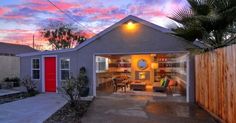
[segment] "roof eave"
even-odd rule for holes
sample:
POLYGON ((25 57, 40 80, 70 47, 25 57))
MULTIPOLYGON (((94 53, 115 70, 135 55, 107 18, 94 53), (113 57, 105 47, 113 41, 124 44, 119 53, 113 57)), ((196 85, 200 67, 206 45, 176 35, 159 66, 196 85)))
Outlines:
POLYGON ((116 23, 102 31, 93 37, 89 39, 81 44, 72 49, 66 49, 54 51, 40 52, 36 53, 32 53, 20 54, 16 56, 22 57, 31 56, 40 55, 44 55, 56 53, 60 53, 72 51, 78 50, 91 43, 97 39, 98 38, 106 34, 115 28, 130 20, 131 20, 135 21, 152 28, 156 30, 160 31, 164 33, 174 33, 171 30, 167 29, 152 23, 137 17, 132 15, 130 15, 128 16, 116 23))

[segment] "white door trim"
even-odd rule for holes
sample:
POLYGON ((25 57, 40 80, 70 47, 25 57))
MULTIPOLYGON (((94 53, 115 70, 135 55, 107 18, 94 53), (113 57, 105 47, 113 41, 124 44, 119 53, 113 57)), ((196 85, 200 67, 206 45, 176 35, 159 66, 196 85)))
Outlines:
POLYGON ((92 84, 93 88, 93 96, 96 96, 96 88, 97 84, 96 81, 97 83, 96 78, 96 55, 93 55, 93 86, 92 84))

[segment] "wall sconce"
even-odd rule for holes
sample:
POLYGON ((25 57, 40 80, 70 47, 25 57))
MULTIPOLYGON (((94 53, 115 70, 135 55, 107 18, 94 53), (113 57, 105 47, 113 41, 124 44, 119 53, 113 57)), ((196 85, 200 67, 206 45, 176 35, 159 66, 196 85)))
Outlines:
POLYGON ((151 63, 151 68, 154 69, 158 69, 159 65, 158 63, 151 63))
POLYGON ((127 28, 128 30, 132 30, 136 27, 135 26, 134 22, 130 21, 127 23, 127 28))

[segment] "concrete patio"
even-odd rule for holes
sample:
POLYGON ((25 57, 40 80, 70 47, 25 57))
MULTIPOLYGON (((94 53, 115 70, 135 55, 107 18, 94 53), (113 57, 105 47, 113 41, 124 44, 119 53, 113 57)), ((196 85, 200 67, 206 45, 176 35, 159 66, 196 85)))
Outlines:
POLYGON ((64 98, 57 94, 53 93, 48 93, 44 94, 40 94, 34 97, 32 97, 13 102, 7 103, 0 105, 0 122, 5 123, 41 123, 49 117, 60 108, 67 102, 64 98))
POLYGON ((184 103, 185 98, 179 97, 174 97, 170 96, 166 97, 139 96, 113 95, 108 96, 98 96, 92 103, 88 111, 82 119, 82 123, 96 123, 94 122, 101 123, 141 123, 216 123, 212 117, 208 113, 197 106, 193 104, 184 103))

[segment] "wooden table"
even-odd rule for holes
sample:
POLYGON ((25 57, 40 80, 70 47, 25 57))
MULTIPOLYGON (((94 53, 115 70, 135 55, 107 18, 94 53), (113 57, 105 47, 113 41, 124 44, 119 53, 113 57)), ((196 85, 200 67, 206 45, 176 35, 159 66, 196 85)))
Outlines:
POLYGON ((146 89, 146 83, 144 82, 132 82, 130 85, 130 89, 134 90, 138 90, 145 91, 146 89))

